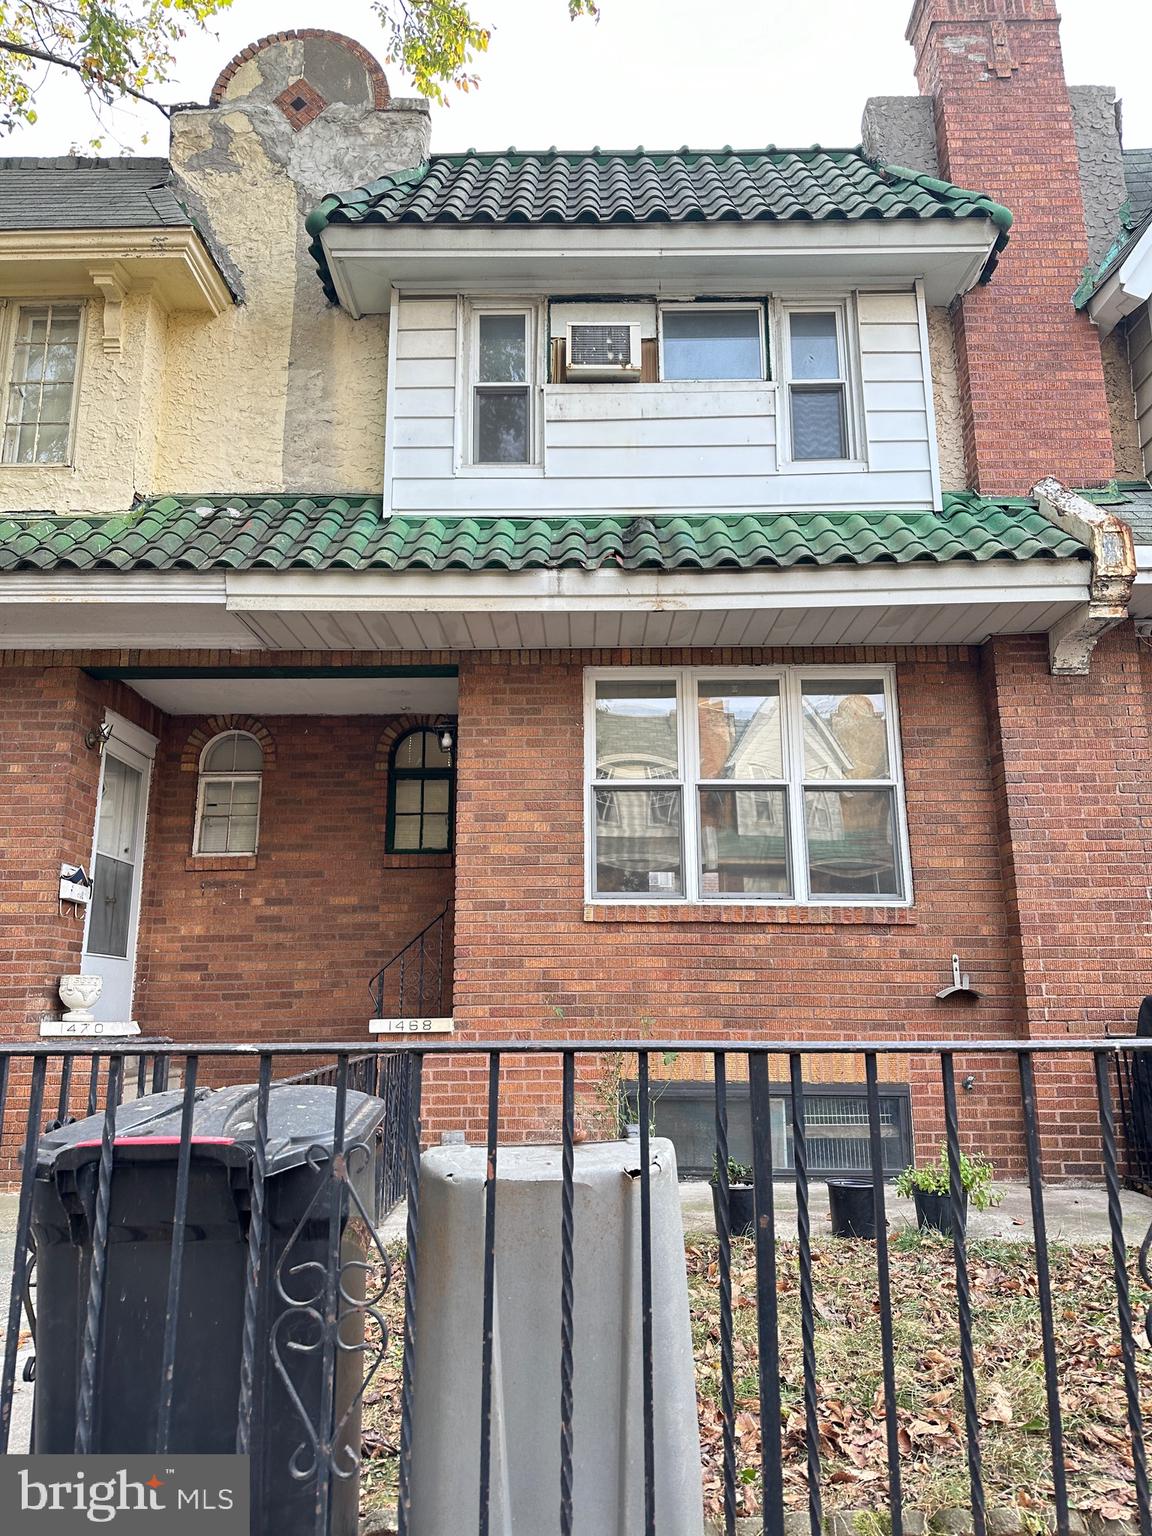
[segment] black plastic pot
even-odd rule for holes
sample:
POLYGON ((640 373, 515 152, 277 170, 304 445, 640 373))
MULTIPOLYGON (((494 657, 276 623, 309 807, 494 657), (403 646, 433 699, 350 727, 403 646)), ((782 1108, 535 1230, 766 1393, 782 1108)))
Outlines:
POLYGON ((871 1181, 837 1179, 830 1179, 828 1183, 829 1201, 833 1235, 837 1237, 876 1240, 874 1193, 871 1181))
MULTIPOLYGON (((755 1226, 754 1186, 749 1185, 729 1185, 728 1197, 729 1232, 733 1236, 752 1236, 755 1226)), ((712 1194, 716 1226, 718 1232, 721 1224, 722 1197, 719 1185, 713 1181, 712 1194)))
MULTIPOLYGON (((913 1197, 918 1226, 921 1231, 934 1230, 946 1236, 953 1236, 951 1198, 949 1194, 937 1194, 913 1188, 913 1197)), ((966 1230, 968 1195, 964 1193, 962 1203, 962 1223, 966 1230)))

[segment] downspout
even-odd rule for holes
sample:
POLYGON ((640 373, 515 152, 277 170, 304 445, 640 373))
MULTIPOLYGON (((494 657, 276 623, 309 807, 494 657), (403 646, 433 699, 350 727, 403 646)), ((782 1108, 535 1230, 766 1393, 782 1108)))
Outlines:
POLYGON ((1092 565, 1088 600, 1063 617, 1048 631, 1050 670, 1053 675, 1087 675, 1091 654, 1100 636, 1125 620, 1136 574, 1136 561, 1132 531, 1127 523, 1107 508, 1095 506, 1051 476, 1033 486, 1032 495, 1038 499, 1040 512, 1059 528, 1084 543, 1091 553, 1092 565))

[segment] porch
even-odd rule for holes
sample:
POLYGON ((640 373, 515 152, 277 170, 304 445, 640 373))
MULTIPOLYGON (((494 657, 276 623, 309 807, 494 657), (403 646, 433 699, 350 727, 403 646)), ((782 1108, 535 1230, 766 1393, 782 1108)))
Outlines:
POLYGON ((103 989, 91 1011, 101 1034, 137 1028, 142 1039, 236 1040, 275 1037, 354 1038, 373 1030, 451 1030, 457 681, 455 666, 195 666, 96 666, 86 673, 112 700, 85 741, 98 763, 86 837, 77 836, 71 858, 91 882, 88 902, 66 908, 83 934, 74 969, 102 977, 103 989))

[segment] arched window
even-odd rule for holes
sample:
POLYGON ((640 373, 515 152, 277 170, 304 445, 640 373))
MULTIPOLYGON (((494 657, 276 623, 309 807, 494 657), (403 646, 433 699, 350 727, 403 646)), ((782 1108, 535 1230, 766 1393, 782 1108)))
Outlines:
POLYGON ((257 851, 263 756, 261 746, 254 736, 242 731, 228 731, 215 736, 204 748, 200 756, 198 794, 194 852, 198 854, 253 854, 257 851))
POLYGON ((451 752, 442 746, 439 731, 418 727, 400 737, 393 748, 389 777, 388 850, 396 852, 447 851, 451 848, 452 828, 453 772, 451 752))

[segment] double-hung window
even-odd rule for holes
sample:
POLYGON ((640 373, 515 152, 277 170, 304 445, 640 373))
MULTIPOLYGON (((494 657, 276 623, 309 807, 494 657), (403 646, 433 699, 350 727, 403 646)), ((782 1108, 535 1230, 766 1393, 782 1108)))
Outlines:
POLYGON ((910 893, 892 673, 882 667, 868 669, 598 670, 587 673, 588 887, 591 900, 705 901, 848 903, 904 902, 910 893))
POLYGON ((82 312, 79 304, 36 303, 19 305, 15 310, 8 373, 1 462, 13 465, 65 465, 71 462, 75 389, 79 358, 82 312))
POLYGON ((666 380, 763 380, 766 372, 765 360, 764 313, 762 305, 725 303, 664 305, 660 312, 661 377, 666 380))
POLYGON ((534 456, 533 398, 534 314, 528 308, 474 310, 471 356, 471 461, 476 465, 512 465, 533 463, 534 456))
POLYGON ((844 308, 840 306, 812 307, 787 307, 784 312, 785 337, 784 364, 791 435, 791 458, 795 461, 846 461, 852 457, 849 393, 848 354, 844 308))

